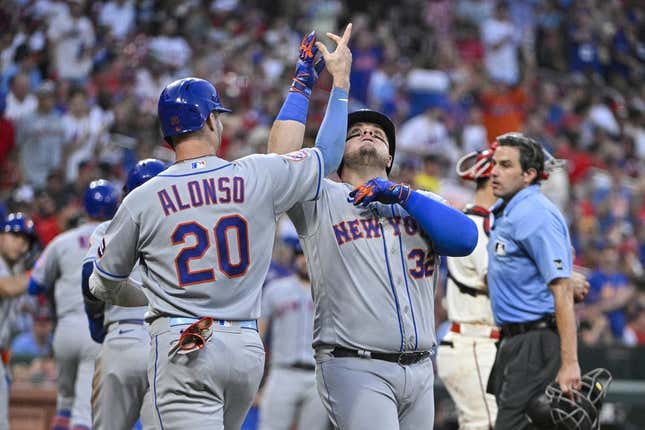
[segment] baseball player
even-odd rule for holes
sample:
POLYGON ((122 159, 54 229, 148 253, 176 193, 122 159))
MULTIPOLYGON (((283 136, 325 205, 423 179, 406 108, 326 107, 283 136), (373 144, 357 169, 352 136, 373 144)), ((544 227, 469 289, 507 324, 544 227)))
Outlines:
POLYGON ((34 295, 47 292, 53 288, 56 306, 57 322, 53 340, 53 347, 57 370, 57 410, 52 429, 91 429, 91 383, 94 370, 94 362, 100 346, 91 340, 85 316, 81 286, 82 278, 82 262, 89 248, 91 235, 99 222, 109 219, 114 215, 118 204, 119 192, 111 182, 104 180, 98 180, 90 183, 84 195, 84 206, 89 219, 87 223, 59 235, 48 245, 34 267, 29 284, 29 293, 34 295))
POLYGON ((12 213, 7 216, 0 226, 0 351, 1 355, 0 366, 0 430, 9 430, 8 414, 9 394, 9 371, 5 367, 9 362, 10 353, 9 348, 11 340, 11 324, 14 318, 15 304, 16 299, 27 290, 29 276, 24 271, 22 260, 27 254, 32 244, 36 241, 36 237, 33 222, 22 213, 12 213))
MULTIPOLYGON (((89 290, 89 280, 100 244, 110 221, 106 221, 96 228, 90 239, 90 248, 83 262, 83 290, 86 314, 88 318, 91 337, 97 342, 102 344, 95 363, 92 394, 92 424, 95 429, 111 430, 132 429, 140 415, 143 429, 154 429, 154 418, 147 377, 147 358, 149 353, 150 337, 143 325, 146 306, 126 308, 103 303, 92 296, 89 290)), ((137 163, 133 169, 129 172, 124 190, 124 195, 133 190, 165 169, 164 163, 155 159, 146 159, 137 163)), ((139 267, 135 267, 129 278, 140 285, 141 277, 139 267)))
MULTIPOLYGON (((371 110, 362 110, 349 114, 344 156, 339 173, 341 184, 324 179, 318 200, 296 204, 288 213, 296 227, 307 259, 315 304, 314 339, 317 387, 333 425, 340 429, 409 429, 432 428, 434 419, 433 372, 431 356, 435 347, 433 296, 439 255, 468 255, 476 245, 477 231, 475 224, 463 214, 445 205, 438 196, 415 191, 405 184, 395 184, 385 179, 390 171, 395 150, 395 127, 387 116, 371 110)), ((283 153, 298 148, 304 128, 308 98, 302 97, 297 104, 288 97, 281 111, 301 108, 301 122, 278 117, 271 132, 269 151, 283 153)), ((324 53, 325 47, 317 41, 316 46, 324 53)), ((336 41, 338 36, 328 35, 336 41)))
POLYGON ((478 231, 478 241, 474 251, 466 257, 447 257, 448 278, 446 296, 448 318, 451 323, 450 331, 440 343, 437 359, 438 374, 446 387, 457 407, 459 414, 459 429, 464 430, 489 430, 493 428, 497 410, 494 396, 486 393, 487 382, 496 355, 496 343, 500 337, 499 329, 495 325, 486 283, 486 276, 488 264, 487 245, 489 233, 488 208, 496 202, 489 179, 492 168, 493 148, 481 151, 470 153, 460 159, 457 165, 457 172, 461 178, 476 182, 475 203, 467 206, 463 212, 476 223, 478 231))
POLYGON ((299 201, 319 199, 322 177, 337 168, 342 157, 343 131, 346 126, 348 80, 352 56, 347 46, 351 26, 333 53, 325 52, 325 59, 334 83, 327 112, 314 147, 285 155, 253 155, 230 163, 215 156, 221 142, 222 126, 219 115, 230 110, 223 107, 216 90, 209 82, 194 77, 171 82, 161 93, 158 110, 164 136, 176 153, 176 163, 126 196, 105 234, 90 282, 90 291, 98 298, 117 305, 149 302, 146 320, 150 322, 151 348, 148 373, 158 427, 164 429, 239 429, 258 389, 264 366, 264 349, 256 327, 261 308, 261 286, 268 269, 278 216, 299 201), (126 281, 133 267, 139 260, 142 265, 141 276, 146 294, 126 281))
POLYGON ((296 275, 278 279, 266 285, 263 292, 262 305, 262 318, 259 323, 261 337, 265 339, 266 331, 270 326, 271 336, 271 358, 269 374, 264 386, 260 406, 260 430, 290 430, 293 421, 297 422, 297 429, 326 430, 329 426, 327 415, 316 390, 315 373, 315 363, 311 346, 313 337, 313 302, 305 258, 298 242, 296 241, 294 263, 296 275))

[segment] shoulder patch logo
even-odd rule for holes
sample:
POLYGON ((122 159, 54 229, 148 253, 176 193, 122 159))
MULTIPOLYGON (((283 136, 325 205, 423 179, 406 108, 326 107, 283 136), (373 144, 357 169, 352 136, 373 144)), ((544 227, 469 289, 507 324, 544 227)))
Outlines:
POLYGON ((288 160, 297 162, 306 159, 308 156, 308 152, 304 150, 300 150, 296 151, 281 155, 283 156, 282 157, 289 159, 288 160))
POLYGON ((499 241, 497 241, 495 245, 495 251, 496 255, 503 256, 507 255, 506 254, 505 245, 503 242, 499 241))
POLYGON ((554 263, 557 270, 563 270, 563 263, 561 259, 553 259, 554 263))

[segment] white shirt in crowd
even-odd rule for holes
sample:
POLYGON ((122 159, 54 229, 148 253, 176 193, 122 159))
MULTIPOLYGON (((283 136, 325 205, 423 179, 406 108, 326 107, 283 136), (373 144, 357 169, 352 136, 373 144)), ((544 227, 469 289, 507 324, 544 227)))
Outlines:
POLYGON ((91 70, 92 64, 92 49, 95 43, 94 30, 92 23, 87 17, 83 16, 77 18, 73 18, 67 9, 52 18, 48 30, 48 37, 54 47, 54 61, 55 69, 59 77, 63 79, 74 79, 81 80, 86 78, 91 70))
POLYGON ((519 78, 518 44, 522 34, 516 29, 510 21, 502 21, 492 18, 485 21, 481 28, 481 33, 485 48, 485 66, 488 74, 492 80, 501 82, 512 85, 518 82, 519 78), (492 47, 506 39, 505 43, 495 49, 492 47))
POLYGON ((99 18, 99 22, 103 25, 110 27, 113 36, 118 39, 124 39, 130 32, 133 28, 135 23, 135 10, 133 2, 129 0, 122 3, 115 1, 108 2, 101 10, 99 18))
POLYGON ((9 92, 6 99, 7 106, 6 104, 5 116, 11 120, 15 121, 27 115, 32 113, 36 110, 38 103, 37 97, 32 94, 28 94, 22 101, 17 99, 12 92, 9 92))

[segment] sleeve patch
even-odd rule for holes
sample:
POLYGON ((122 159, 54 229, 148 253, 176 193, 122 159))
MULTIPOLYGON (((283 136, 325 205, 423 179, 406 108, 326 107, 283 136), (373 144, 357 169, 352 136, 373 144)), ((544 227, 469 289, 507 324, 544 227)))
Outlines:
POLYGON ((283 157, 291 161, 297 162, 306 159, 309 155, 307 151, 306 151, 302 149, 300 150, 281 155, 283 157))

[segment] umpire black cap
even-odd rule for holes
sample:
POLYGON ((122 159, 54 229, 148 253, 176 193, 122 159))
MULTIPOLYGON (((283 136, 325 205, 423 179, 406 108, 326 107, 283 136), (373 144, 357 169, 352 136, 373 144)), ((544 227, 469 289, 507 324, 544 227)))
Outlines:
MULTIPOLYGON (((385 168, 387 173, 389 176, 395 154, 396 142, 395 127, 391 119, 386 115, 377 111, 366 109, 361 109, 348 114, 348 131, 355 123, 366 123, 375 124, 381 127, 385 133, 388 140, 389 149, 389 153, 392 158, 392 163, 385 168)), ((342 163, 338 170, 339 174, 342 169, 342 163)))

